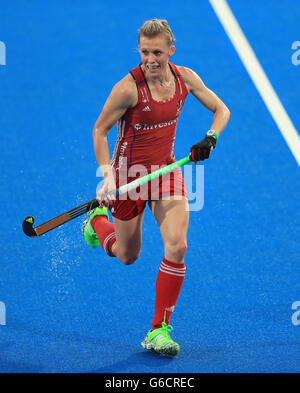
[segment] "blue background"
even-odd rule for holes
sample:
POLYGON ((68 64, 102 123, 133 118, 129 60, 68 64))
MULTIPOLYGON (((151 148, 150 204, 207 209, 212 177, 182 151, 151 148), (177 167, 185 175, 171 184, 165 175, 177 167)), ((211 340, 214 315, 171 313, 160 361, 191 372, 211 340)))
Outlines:
MULTIPOLYGON (((7 326, 0 326, 0 372, 298 372, 300 368, 300 327, 292 324, 292 303, 300 300, 299 209, 299 167, 207 0, 180 2, 180 7, 170 1, 135 2, 88 0, 84 1, 0 0, 0 40, 6 44, 6 66, 0 66, 1 219, 0 300, 6 304, 7 326), (85 243, 80 231, 81 217, 39 238, 30 239, 23 234, 21 224, 26 215, 33 215, 39 224, 94 197, 98 181, 96 177, 97 163, 93 153, 92 128, 113 85, 138 64, 137 31, 144 21, 155 17, 168 19, 176 38, 176 51, 172 62, 193 68, 231 110, 231 119, 210 159, 205 162, 205 202, 202 211, 191 213, 186 260, 186 278, 171 323, 174 328, 174 339, 181 344, 181 353, 173 359, 156 356, 139 347, 152 321, 156 274, 163 255, 163 246, 158 229, 150 212, 146 211, 143 229, 143 248, 139 259, 133 266, 125 266, 105 254, 102 249, 91 249, 85 243)), ((300 129, 299 95, 300 91, 300 68, 291 63, 291 44, 299 38, 300 5, 294 0, 245 1, 230 0, 228 2, 296 128, 300 129)), ((175 149, 176 158, 187 156, 191 145, 203 138, 212 121, 212 115, 191 96, 187 99, 178 127, 175 149)), ((108 136, 111 153, 118 134, 115 127, 108 136)))

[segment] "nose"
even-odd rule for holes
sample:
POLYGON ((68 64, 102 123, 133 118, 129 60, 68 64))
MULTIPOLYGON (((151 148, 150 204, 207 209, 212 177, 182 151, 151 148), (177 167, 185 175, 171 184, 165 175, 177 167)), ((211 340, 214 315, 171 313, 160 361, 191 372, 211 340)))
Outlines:
POLYGON ((156 63, 156 60, 155 55, 151 54, 149 54, 148 59, 148 63, 153 64, 151 63, 156 63))

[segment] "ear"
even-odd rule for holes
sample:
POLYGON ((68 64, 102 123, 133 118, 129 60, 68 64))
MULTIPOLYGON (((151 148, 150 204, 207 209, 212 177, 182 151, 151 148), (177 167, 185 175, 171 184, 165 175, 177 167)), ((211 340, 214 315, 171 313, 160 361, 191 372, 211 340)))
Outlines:
POLYGON ((169 57, 173 56, 175 52, 175 46, 173 45, 171 45, 169 49, 169 57))

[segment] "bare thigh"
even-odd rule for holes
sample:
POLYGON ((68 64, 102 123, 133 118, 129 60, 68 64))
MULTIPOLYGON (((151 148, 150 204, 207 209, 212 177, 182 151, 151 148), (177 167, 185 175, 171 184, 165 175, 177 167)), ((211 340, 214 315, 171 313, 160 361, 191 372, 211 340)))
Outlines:
POLYGON ((187 247, 187 233, 189 220, 188 201, 184 196, 180 201, 171 197, 171 200, 165 200, 151 201, 150 206, 152 212, 159 226, 165 249, 165 258, 176 263, 180 263, 184 262, 184 257, 187 247))
POLYGON ((112 251, 115 256, 123 263, 127 265, 132 264, 139 256, 141 248, 142 242, 142 226, 144 215, 144 211, 136 217, 130 220, 126 221, 120 220, 114 217, 113 216, 114 227, 116 235, 116 242, 113 246, 112 251))

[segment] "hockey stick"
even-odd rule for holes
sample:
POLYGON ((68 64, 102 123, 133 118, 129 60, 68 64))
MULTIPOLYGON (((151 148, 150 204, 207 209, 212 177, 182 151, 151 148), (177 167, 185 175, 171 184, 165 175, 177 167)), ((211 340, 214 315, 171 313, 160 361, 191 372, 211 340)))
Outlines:
MULTIPOLYGON (((62 225, 67 222, 95 208, 100 205, 96 199, 89 200, 91 201, 86 202, 39 225, 40 226, 33 227, 35 220, 33 216, 28 216, 24 219, 23 224, 23 230, 26 235, 30 237, 38 237, 55 228, 62 225)), ((182 159, 135 180, 127 184, 122 186, 109 194, 114 195, 117 197, 126 193, 154 179, 172 171, 190 162, 189 156, 182 159)), ((103 196, 104 200, 107 194, 103 196)))

